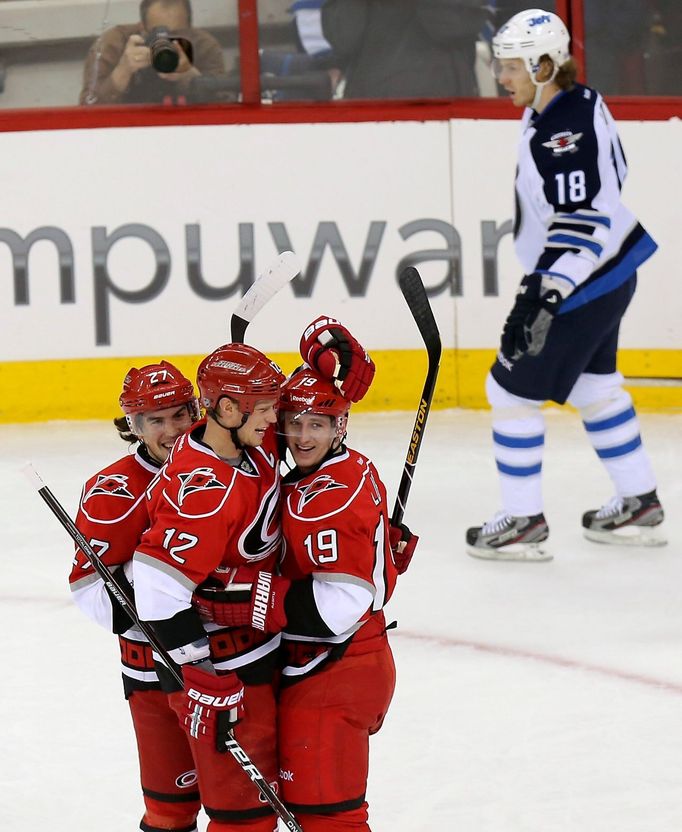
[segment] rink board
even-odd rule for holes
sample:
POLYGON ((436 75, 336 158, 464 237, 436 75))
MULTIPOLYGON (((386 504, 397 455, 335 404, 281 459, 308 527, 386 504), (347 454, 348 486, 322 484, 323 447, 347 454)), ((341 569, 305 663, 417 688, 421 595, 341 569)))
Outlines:
MULTIPOLYGON (((128 367, 173 356, 192 378, 199 358, 228 339, 228 320, 242 293, 282 249, 293 248, 303 264, 302 274, 267 306, 250 327, 246 340, 292 367, 301 330, 320 313, 338 316, 370 350, 378 365, 377 381, 361 410, 412 409, 421 391, 425 361, 420 336, 397 286, 397 276, 406 265, 416 265, 423 276, 442 335, 445 355, 434 407, 482 407, 484 379, 521 274, 510 237, 517 123, 512 121, 454 120, 430 122, 186 126, 8 133, 0 134, 0 166, 6 210, 0 223, 0 379, 6 393, 0 405, 0 421, 109 417, 128 367)), ((628 376, 682 377, 682 297, 677 284, 680 241, 673 211, 682 183, 677 157, 682 138, 681 121, 621 123, 621 134, 632 170, 623 195, 659 243, 659 251, 640 271, 639 290, 622 326, 623 370, 628 376)), ((667 408, 682 406, 680 386, 647 382, 633 389, 639 405, 667 408)))
MULTIPOLYGON (((31 422, 60 419, 112 419, 120 415, 116 403, 122 380, 130 367, 158 361, 160 356, 143 356, 136 358, 118 358, 0 363, 0 387, 5 391, 17 391, 17 395, 5 395, 0 402, 0 423, 31 422), (41 395, 28 397, 20 394, 27 389, 27 383, 41 395)), ((377 370, 372 388, 364 400, 353 407, 355 411, 417 410, 426 371, 426 357, 423 351, 394 350, 374 352, 377 370)), ((659 377, 677 373, 682 362, 682 351, 625 351, 621 353, 620 371, 637 378, 625 381, 635 403, 641 410, 678 411, 682 409, 681 387, 652 377, 652 366, 659 377)), ((460 407, 485 409, 484 380, 495 354, 493 350, 444 350, 438 382, 432 405, 434 409, 460 407)), ((194 378, 197 366, 203 356, 166 356, 189 377, 194 378)), ((288 373, 301 362, 298 354, 274 354, 270 355, 288 373)))

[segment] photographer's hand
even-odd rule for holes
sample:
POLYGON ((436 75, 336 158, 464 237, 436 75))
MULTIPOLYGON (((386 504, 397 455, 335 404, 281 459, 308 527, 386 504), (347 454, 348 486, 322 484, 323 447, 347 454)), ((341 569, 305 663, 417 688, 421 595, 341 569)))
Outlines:
POLYGON ((151 55, 149 47, 145 43, 144 38, 139 34, 132 34, 128 40, 123 54, 119 62, 119 66, 123 64, 129 71, 132 75, 151 65, 151 55))
POLYGON ((165 81, 176 82, 182 81, 186 83, 195 77, 202 74, 190 61, 181 44, 176 41, 175 44, 179 54, 179 62, 176 71, 171 73, 157 73, 158 77, 165 81))
POLYGON ((144 38, 138 34, 132 34, 128 39, 123 53, 117 65, 112 72, 110 78, 115 88, 120 92, 124 92, 128 87, 133 76, 140 70, 150 66, 151 62, 150 50, 145 44, 144 38))

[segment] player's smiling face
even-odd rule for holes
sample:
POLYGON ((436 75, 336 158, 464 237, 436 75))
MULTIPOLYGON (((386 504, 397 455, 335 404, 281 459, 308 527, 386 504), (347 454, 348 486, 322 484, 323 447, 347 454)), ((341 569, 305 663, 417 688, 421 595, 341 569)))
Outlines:
POLYGON ((238 429, 237 433, 242 445, 250 447, 257 447, 261 445, 264 440, 267 429, 277 421, 277 399, 264 399, 257 401, 255 406, 244 425, 238 429))
POLYGON ((524 62, 519 58, 512 59, 501 59, 496 62, 496 76, 500 84, 510 96, 514 105, 518 107, 531 106, 534 99, 536 88, 532 81, 524 62))
POLYGON ((176 439, 191 426, 192 422, 189 408, 185 403, 180 406, 151 411, 136 415, 135 420, 136 434, 144 443, 152 457, 161 463, 165 462, 176 439))
POLYGON ((325 415, 312 414, 287 411, 284 414, 284 431, 288 448, 291 453, 298 468, 305 473, 316 468, 329 451, 336 436, 335 418, 325 415))

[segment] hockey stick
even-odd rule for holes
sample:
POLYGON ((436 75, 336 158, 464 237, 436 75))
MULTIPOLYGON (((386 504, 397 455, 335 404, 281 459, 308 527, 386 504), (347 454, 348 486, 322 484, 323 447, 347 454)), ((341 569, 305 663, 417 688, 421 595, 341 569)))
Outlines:
POLYGON ((259 275, 244 295, 232 315, 230 326, 232 343, 243 343, 246 330, 249 324, 263 307, 279 290, 296 276, 301 271, 297 256, 292 251, 284 251, 266 271, 259 275))
POLYGON ((392 514, 391 525, 398 526, 402 522, 416 464, 420 449, 437 379, 442 348, 439 331, 422 281, 418 271, 413 267, 406 267, 399 276, 399 286, 422 336, 428 355, 428 369, 407 452, 403 471, 392 514))
MULTIPOLYGON (((135 622, 150 644, 166 665, 173 678, 180 686, 184 687, 183 679, 177 671, 171 658, 148 623, 140 619, 131 598, 108 567, 102 562, 53 493, 29 463, 23 469, 26 476, 46 504, 91 564, 113 596, 135 622)), ((233 735, 226 743, 226 747, 245 773, 254 783, 263 797, 282 821, 287 829, 293 832, 303 832, 303 830, 238 742, 233 735)))

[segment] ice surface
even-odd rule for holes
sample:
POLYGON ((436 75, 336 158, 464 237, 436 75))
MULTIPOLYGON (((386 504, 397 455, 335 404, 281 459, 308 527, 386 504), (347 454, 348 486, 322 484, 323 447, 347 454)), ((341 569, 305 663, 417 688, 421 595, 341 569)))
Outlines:
MULTIPOLYGON (((546 508, 554 561, 547 563, 503 563, 474 560, 463 553, 464 528, 488 519, 498 507, 488 412, 449 411, 432 413, 404 519, 422 538, 410 570, 401 580, 387 614, 400 624, 391 637, 398 668, 397 692, 384 729, 373 739, 369 793, 373 832, 675 832, 682 823, 682 414, 641 414, 643 438, 657 470, 669 544, 659 549, 604 547, 582 539, 579 515, 611 497, 610 484, 585 438, 575 413, 548 411, 545 464, 546 508)), ((87 621, 71 603, 66 580, 71 560, 70 540, 19 470, 28 459, 72 514, 84 478, 126 451, 110 424, 88 422, 0 426, 0 497, 4 534, 0 589, 0 621, 3 635, 2 718, 0 757, 0 817, 3 829, 25 832, 127 832, 137 829, 142 810, 134 740, 120 682, 115 638, 87 621)), ((374 458, 392 495, 399 480, 413 420, 411 414, 360 414, 350 421, 350 444, 374 458)))

